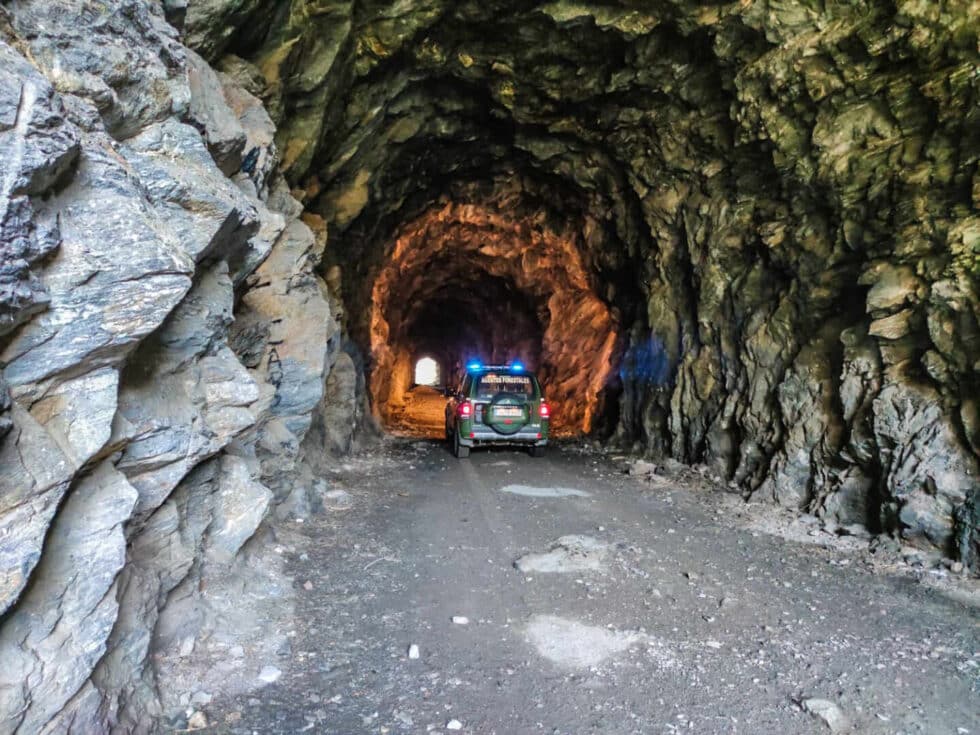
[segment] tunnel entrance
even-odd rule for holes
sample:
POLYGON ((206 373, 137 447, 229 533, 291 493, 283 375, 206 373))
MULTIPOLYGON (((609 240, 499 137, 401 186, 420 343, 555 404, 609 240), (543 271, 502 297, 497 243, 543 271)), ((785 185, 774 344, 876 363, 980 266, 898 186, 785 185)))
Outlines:
POLYGON ((597 295, 575 231, 558 232, 527 218, 516 217, 488 203, 478 205, 453 202, 431 209, 399 229, 385 250, 385 258, 373 282, 370 318, 370 391, 374 413, 386 429, 402 434, 442 437, 445 397, 428 386, 458 384, 468 360, 502 364, 518 361, 536 373, 554 412, 553 431, 560 435, 581 435, 592 430, 602 395, 611 381, 619 347, 618 324, 611 307, 597 295), (420 354, 443 366, 439 381, 427 381, 418 373, 420 354))

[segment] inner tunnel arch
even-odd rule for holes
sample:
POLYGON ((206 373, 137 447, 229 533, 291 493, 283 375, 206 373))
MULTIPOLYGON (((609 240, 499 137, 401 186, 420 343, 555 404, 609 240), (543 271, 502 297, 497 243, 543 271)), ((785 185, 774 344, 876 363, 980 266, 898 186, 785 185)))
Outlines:
POLYGON ((537 372, 554 410, 554 427, 559 433, 576 434, 592 430, 601 393, 614 378, 620 344, 618 315, 597 293, 582 254, 578 233, 570 227, 560 232, 542 223, 505 212, 490 204, 449 202, 432 207, 400 228, 389 245, 384 263, 373 283, 369 329, 371 365, 369 381, 373 410, 383 425, 391 425, 393 413, 405 405, 413 356, 420 349, 440 352, 446 365, 457 371, 473 356, 488 362, 520 361, 537 372))

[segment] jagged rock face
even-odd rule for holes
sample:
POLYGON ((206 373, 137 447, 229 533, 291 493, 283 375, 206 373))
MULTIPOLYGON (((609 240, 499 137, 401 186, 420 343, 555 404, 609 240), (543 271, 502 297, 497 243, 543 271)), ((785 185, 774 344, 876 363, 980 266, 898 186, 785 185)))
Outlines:
MULTIPOLYGON (((404 227, 456 203, 492 207, 495 180, 519 180, 522 196, 509 207, 545 212, 576 243, 598 295, 630 336, 618 368, 619 406, 603 415, 622 438, 687 461, 704 462, 754 496, 813 511, 842 523, 859 522, 967 556, 976 553, 980 375, 978 174, 977 33, 972 3, 693 3, 676 0, 652 4, 461 2, 200 2, 189 2, 186 33, 217 66, 247 78, 277 121, 285 171, 305 205, 325 217, 331 236, 329 259, 342 267, 348 304, 364 304, 404 227)), ((369 343, 368 308, 349 310, 351 332, 369 343)), ((387 354, 375 347, 377 362, 388 373, 387 354)), ((450 272, 433 259, 428 275, 450 272)))
POLYGON ((976 562, 978 550, 980 418, 980 118, 976 12, 969 0, 876 2, 549 3, 350 0, 8 0, 0 10, 0 665, 0 732, 141 732, 178 706, 182 661, 197 656, 220 678, 220 631, 246 626, 234 597, 247 587, 269 602, 269 626, 290 607, 259 541, 269 520, 310 508, 329 452, 349 451, 369 392, 380 417, 406 386, 411 360, 425 350, 450 363, 474 343, 490 358, 518 353, 537 365, 569 431, 597 430, 645 451, 709 465, 749 495, 890 533, 976 562), (511 333, 472 327, 482 313, 511 326, 511 333))
MULTIPOLYGON (((289 596, 275 584, 277 559, 247 545, 284 501, 309 506, 301 446, 340 350, 337 302, 316 271, 326 241, 301 221, 302 211, 276 170, 275 126, 258 99, 184 47, 156 3, 134 0, 107 5, 79 0, 22 0, 0 7, 0 363, 0 700, 0 733, 151 731, 157 716, 174 711, 179 699, 171 688, 186 664, 177 650, 189 640, 202 658, 212 654, 216 631, 245 629, 235 597, 248 588, 271 601, 260 625, 271 625, 290 608, 289 596), (169 677, 157 680, 157 668, 166 665, 169 677)), ((356 385, 337 379, 333 395, 354 404, 356 385)), ((348 447, 356 417, 332 433, 348 447)))

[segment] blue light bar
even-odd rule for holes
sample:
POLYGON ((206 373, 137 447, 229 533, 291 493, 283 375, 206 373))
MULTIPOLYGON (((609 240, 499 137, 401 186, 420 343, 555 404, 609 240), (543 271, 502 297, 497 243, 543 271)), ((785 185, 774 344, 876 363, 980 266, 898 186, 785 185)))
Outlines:
POLYGON ((467 364, 467 370, 478 370, 482 368, 482 364, 478 361, 472 361, 467 364))
POLYGON ((523 364, 519 362, 513 362, 510 368, 512 372, 523 372, 524 368, 523 364))

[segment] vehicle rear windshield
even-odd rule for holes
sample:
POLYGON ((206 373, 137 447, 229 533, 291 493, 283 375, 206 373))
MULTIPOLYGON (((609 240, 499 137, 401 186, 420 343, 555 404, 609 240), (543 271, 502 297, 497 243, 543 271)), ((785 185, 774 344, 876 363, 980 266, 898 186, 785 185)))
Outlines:
POLYGON ((477 377, 474 395, 478 398, 492 398, 501 393, 521 395, 530 398, 534 398, 536 394, 536 382, 532 376, 524 374, 516 374, 501 372, 487 372, 477 377))

